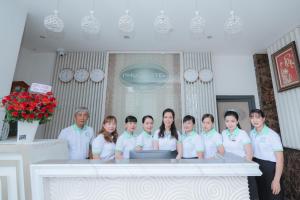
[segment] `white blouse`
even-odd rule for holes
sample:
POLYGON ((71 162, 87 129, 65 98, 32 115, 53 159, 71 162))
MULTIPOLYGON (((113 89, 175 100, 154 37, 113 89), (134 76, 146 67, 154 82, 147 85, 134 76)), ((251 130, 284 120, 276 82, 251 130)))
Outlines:
POLYGON ((144 150, 153 150, 153 136, 150 134, 144 131, 137 137, 136 147, 137 146, 143 147, 141 148, 144 150))
POLYGON ((132 134, 125 131, 118 139, 116 145, 116 151, 122 152, 123 156, 123 158, 128 159, 129 159, 129 157, 130 151, 135 149, 136 145, 136 137, 132 132, 132 134))
POLYGON ((176 140, 176 138, 171 136, 171 132, 165 132, 164 137, 159 137, 159 131, 160 131, 159 129, 155 131, 153 138, 154 141, 158 141, 159 145, 159 150, 164 150, 175 151, 177 148, 177 143, 181 143, 181 136, 179 132, 177 131, 178 136, 178 140, 176 140))
POLYGON ((104 160, 109 160, 114 159, 115 155, 115 143, 106 141, 103 134, 99 134, 93 141, 92 146, 92 153, 98 155, 99 155, 100 158, 104 160))
POLYGON ((200 135, 193 131, 189 133, 186 133, 182 134, 183 155, 183 158, 193 158, 197 157, 197 153, 199 152, 203 152, 204 150, 204 146, 203 139, 200 135))
POLYGON ((208 132, 202 132, 201 134, 204 140, 205 151, 204 152, 204 158, 211 158, 215 156, 217 152, 219 146, 221 146, 223 142, 222 143, 222 138, 221 134, 220 134, 214 129, 212 129, 208 132))
POLYGON ((228 129, 224 130, 222 133, 223 145, 225 149, 225 152, 229 152, 239 156, 242 157, 246 157, 246 154, 244 146, 251 143, 248 135, 245 131, 238 128, 236 128, 233 133, 230 133, 228 129))
POLYGON ((283 149, 282 144, 279 136, 276 132, 269 128, 265 125, 262 130, 262 131, 258 133, 254 128, 250 133, 250 136, 252 144, 254 156, 255 157, 259 159, 275 162, 276 162, 275 152, 279 152, 284 150, 283 149))

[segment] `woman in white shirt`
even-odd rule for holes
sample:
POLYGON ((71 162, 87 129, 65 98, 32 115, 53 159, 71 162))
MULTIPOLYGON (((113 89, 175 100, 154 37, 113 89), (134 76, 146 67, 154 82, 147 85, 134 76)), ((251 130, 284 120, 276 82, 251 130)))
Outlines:
POLYGON ((259 199, 268 200, 279 200, 283 199, 283 195, 281 191, 282 182, 281 175, 282 175, 284 159, 283 154, 283 149, 281 141, 279 135, 274 131, 265 125, 265 114, 260 109, 255 109, 250 111, 250 121, 254 128, 250 133, 251 142, 253 147, 254 155, 253 161, 257 162, 261 171, 262 171, 262 176, 256 177, 257 189, 258 189, 259 199))
POLYGON ((229 152, 239 156, 242 157, 246 158, 248 160, 252 160, 252 149, 250 139, 248 135, 244 130, 240 129, 239 120, 238 122, 239 117, 237 113, 237 112, 230 110, 226 111, 224 115, 226 128, 222 133, 223 145, 225 149, 225 152, 229 152))
POLYGON ((153 150, 153 138, 152 134, 153 124, 153 117, 149 115, 147 115, 142 118, 143 128, 143 130, 137 138, 136 146, 136 150, 138 151, 145 150, 153 150))
POLYGON ((185 159, 201 159, 203 158, 204 146, 203 139, 198 133, 194 131, 195 119, 194 117, 190 115, 186 115, 183 119, 183 128, 184 132, 182 134, 183 157, 185 159))
POLYGON ((98 159, 107 160, 114 159, 116 142, 118 137, 118 134, 116 129, 117 125, 117 121, 115 117, 113 116, 107 116, 103 121, 101 130, 98 134, 98 135, 93 141, 92 145, 92 149, 93 159, 98 159))
POLYGON ((177 154, 176 159, 180 159, 182 156, 182 146, 180 134, 177 130, 174 122, 175 114, 173 110, 169 108, 168 108, 163 111, 163 115, 162 116, 163 118, 162 123, 159 129, 154 133, 153 144, 155 150, 163 150, 176 151, 177 149, 177 154))
POLYGON ((202 117, 202 127, 203 131, 201 134, 204 141, 205 150, 204 153, 204 158, 210 158, 214 157, 217 153, 221 155, 225 154, 224 153, 224 148, 222 140, 222 136, 213 128, 214 120, 214 118, 212 114, 204 114, 202 117))
POLYGON ((137 118, 134 116, 130 115, 125 118, 125 130, 118 138, 116 145, 115 158, 119 160, 122 159, 129 159, 130 157, 130 151, 134 150, 136 146, 136 136, 134 133, 135 129, 136 131, 137 123, 137 118))

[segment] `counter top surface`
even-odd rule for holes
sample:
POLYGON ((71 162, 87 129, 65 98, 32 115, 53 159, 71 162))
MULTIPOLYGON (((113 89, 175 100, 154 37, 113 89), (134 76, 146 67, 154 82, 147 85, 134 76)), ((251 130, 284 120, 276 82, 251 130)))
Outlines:
POLYGON ((96 165, 130 165, 159 164, 163 164, 161 165, 168 164, 215 164, 253 164, 257 165, 256 163, 251 161, 247 161, 246 159, 236 156, 232 154, 226 154, 223 156, 218 156, 214 158, 210 159, 179 159, 181 160, 173 159, 134 159, 112 160, 105 161, 101 160, 52 160, 44 161, 36 164, 43 165, 55 164, 58 165, 76 165, 74 164, 83 165, 87 165, 91 164, 96 165))
POLYGON ((16 137, 11 137, 13 138, 9 138, 6 140, 1 140, 0 142, 0 146, 3 145, 33 145, 50 144, 59 143, 63 143, 66 141, 55 139, 37 139, 32 142, 22 142, 18 143, 16 137))
POLYGON ((212 159, 183 159, 179 160, 173 159, 130 159, 106 161, 96 160, 50 160, 37 163, 31 165, 32 170, 48 171, 51 174, 59 174, 65 176, 77 176, 80 174, 84 176, 91 176, 95 175, 100 176, 171 176, 260 176, 261 174, 258 164, 254 162, 245 160, 246 159, 230 154, 226 154, 223 156, 219 156, 212 159))

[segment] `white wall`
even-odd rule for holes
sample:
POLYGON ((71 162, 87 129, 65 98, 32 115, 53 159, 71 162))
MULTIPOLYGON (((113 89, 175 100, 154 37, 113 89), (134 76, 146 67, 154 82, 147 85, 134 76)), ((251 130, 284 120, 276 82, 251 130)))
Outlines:
MULTIPOLYGON (((13 80, 16 81, 24 81, 28 84, 35 83, 39 83, 51 85, 52 83, 52 76, 55 64, 56 54, 55 52, 36 52, 25 48, 21 48, 20 51, 15 71, 13 80)), ((44 136, 45 129, 45 125, 40 125, 37 131, 36 135, 36 139, 45 137, 44 136)))
POLYGON ((42 53, 33 51, 25 48, 21 48, 13 80, 16 81, 24 81, 28 84, 34 83, 40 83, 50 85, 52 84, 52 75, 54 68, 55 64, 56 54, 55 52, 46 52, 42 53))
POLYGON ((215 86, 216 95, 255 95, 255 103, 256 107, 260 107, 259 103, 257 87, 256 80, 254 64, 252 55, 213 55, 213 66, 215 86))
MULTIPOLYGON (((0 22, 1 26, 0 37, 0 67, 1 71, 0 76, 0 98, 4 96, 9 94, 17 61, 17 59, 20 47, 24 29, 25 25, 26 17, 27 12, 24 6, 19 1, 15 0, 11 0, 7 1, 1 1, 0 6, 0 22)), ((4 110, 0 108, 0 128, 2 125, 5 114, 4 110)))

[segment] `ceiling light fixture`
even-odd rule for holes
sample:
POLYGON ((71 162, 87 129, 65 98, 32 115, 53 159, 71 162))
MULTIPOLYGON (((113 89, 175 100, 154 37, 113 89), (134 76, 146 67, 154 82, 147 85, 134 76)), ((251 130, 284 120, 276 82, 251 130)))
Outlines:
POLYGON ((164 10, 161 10, 160 13, 161 14, 157 16, 154 21, 154 28, 157 33, 162 34, 166 34, 170 32, 172 28, 172 25, 171 25, 169 17, 166 14, 165 16, 164 10))
POLYGON ((94 11, 92 9, 90 12, 90 15, 88 15, 82 18, 81 23, 81 30, 85 33, 89 34, 94 35, 98 34, 100 30, 100 24, 94 15, 94 11))
POLYGON ((95 0, 93 0, 92 3, 92 7, 89 15, 83 17, 81 21, 81 30, 85 33, 91 35, 95 35, 99 33, 100 29, 100 24, 97 19, 94 15, 95 5, 95 0))
POLYGON ((49 30, 53 32, 54 32, 58 33, 63 31, 64 26, 64 22, 63 21, 58 15, 58 10, 54 10, 53 12, 55 13, 49 15, 44 18, 44 27, 49 30))
POLYGON ((191 20, 190 25, 190 29, 191 33, 198 35, 203 35, 205 32, 205 28, 206 22, 204 18, 203 18, 199 15, 199 11, 195 11, 195 15, 191 20))
POLYGON ((122 15, 119 19, 118 25, 119 29, 122 33, 132 33, 134 30, 134 24, 135 26, 133 18, 130 16, 129 11, 130 10, 126 10, 124 15, 122 15))
POLYGON ((235 14, 233 10, 231 10, 230 13, 230 17, 226 20, 224 25, 224 29, 227 34, 236 34, 242 31, 243 24, 240 17, 236 15, 235 14))
POLYGON ((230 14, 229 18, 225 21, 224 26, 224 31, 228 34, 233 35, 238 33, 242 31, 243 25, 241 18, 235 14, 234 10, 232 8, 232 0, 230 2, 231 5, 229 6, 231 7, 230 14))

